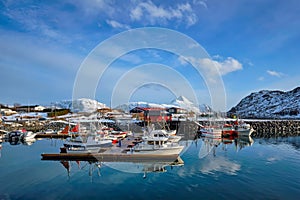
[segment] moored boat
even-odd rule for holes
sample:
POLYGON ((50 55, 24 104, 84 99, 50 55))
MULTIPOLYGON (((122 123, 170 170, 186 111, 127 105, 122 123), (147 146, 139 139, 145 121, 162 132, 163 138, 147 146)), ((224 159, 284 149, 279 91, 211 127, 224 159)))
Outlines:
POLYGON ((144 135, 146 135, 143 137, 157 137, 161 136, 162 137, 167 137, 169 141, 175 142, 179 142, 181 138, 181 136, 177 136, 176 134, 176 130, 172 130, 158 129, 154 129, 154 127, 150 128, 148 128, 144 131, 144 135))
POLYGON ((63 145, 66 148, 67 152, 78 153, 88 152, 93 153, 98 153, 101 147, 102 148, 107 147, 111 147, 112 145, 112 140, 104 138, 102 138, 94 136, 82 137, 84 136, 79 136, 75 138, 68 137, 70 138, 67 138, 63 145))
POLYGON ((234 128, 234 126, 230 124, 224 124, 222 127, 222 137, 226 137, 237 136, 238 134, 238 133, 234 128))
POLYGON ((24 141, 28 141, 28 142, 37 140, 35 139, 36 133, 34 133, 31 131, 25 131, 27 132, 23 132, 22 138, 24 141))
MULTIPOLYGON (((129 153, 138 154, 150 154, 171 155, 179 155, 182 150, 185 147, 178 144, 179 143, 169 138, 170 136, 166 134, 164 134, 163 130, 162 132, 158 131, 151 131, 150 133, 142 137, 142 142, 132 147, 129 153)), ((177 138, 175 139, 179 141, 181 137, 177 135, 177 138)))
POLYGON ((221 138, 222 136, 222 128, 214 127, 204 127, 200 129, 201 135, 202 136, 213 138, 221 138))
POLYGON ((250 124, 244 123, 246 122, 236 120, 234 124, 235 125, 235 129, 238 133, 238 135, 245 136, 251 136, 251 135, 254 130, 251 126, 250 124))

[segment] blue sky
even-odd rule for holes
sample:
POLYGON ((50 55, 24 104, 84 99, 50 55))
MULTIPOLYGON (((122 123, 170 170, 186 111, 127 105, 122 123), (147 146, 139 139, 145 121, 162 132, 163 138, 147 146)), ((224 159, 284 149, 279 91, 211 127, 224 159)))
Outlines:
MULTIPOLYGON (((81 65, 94 48, 102 42, 118 34, 131 29, 146 27, 161 27, 177 31, 191 38, 199 43, 211 57, 211 61, 218 69, 224 83, 227 99, 227 109, 237 104, 242 98, 251 93, 263 89, 290 90, 299 86, 300 74, 299 59, 300 45, 300 2, 296 0, 244 0, 156 1, 152 0, 146 1, 133 0, 129 1, 82 0, 38 1, 1 0, 0 5, 0 89, 1 93, 0 103, 9 104, 17 103, 44 104, 72 98, 73 88, 77 73, 81 65)), ((115 60, 105 72, 98 85, 95 98, 100 101, 109 105, 111 100, 111 92, 116 84, 125 73, 138 66, 142 66, 148 63, 157 63, 175 70, 190 83, 200 102, 210 104, 210 98, 205 81, 190 65, 181 60, 180 56, 167 52, 155 49, 146 49, 130 52, 115 60)), ((172 93, 167 86, 153 83, 142 85, 134 91, 129 91, 132 101, 150 101, 160 103, 169 103, 177 94, 172 93)), ((170 84, 175 84, 175 76, 157 72, 152 74, 140 68, 139 77, 147 75, 170 80, 170 84)))

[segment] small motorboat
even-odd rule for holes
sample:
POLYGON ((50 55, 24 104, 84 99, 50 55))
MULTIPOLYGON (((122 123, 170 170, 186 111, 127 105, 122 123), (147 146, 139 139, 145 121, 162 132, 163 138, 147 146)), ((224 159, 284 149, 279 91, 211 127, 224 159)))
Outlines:
POLYGON ((74 138, 70 137, 69 136, 63 144, 69 154, 69 152, 76 153, 87 153, 85 152, 94 153, 98 153, 100 149, 100 148, 107 147, 111 147, 112 145, 112 140, 95 136, 88 136, 86 137, 78 136, 74 138))
POLYGON ((150 154, 169 155, 179 155, 183 149, 185 147, 176 142, 170 140, 169 136, 165 134, 162 133, 164 132, 149 132, 152 133, 142 137, 142 141, 141 143, 137 143, 134 147, 132 147, 128 153, 139 154, 150 154))

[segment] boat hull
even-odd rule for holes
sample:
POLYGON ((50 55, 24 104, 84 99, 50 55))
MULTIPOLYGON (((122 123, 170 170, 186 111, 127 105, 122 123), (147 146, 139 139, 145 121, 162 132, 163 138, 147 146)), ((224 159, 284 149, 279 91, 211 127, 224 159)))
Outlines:
POLYGON ((176 146, 178 147, 168 148, 160 148, 154 149, 156 148, 137 148, 133 149, 127 153, 131 154, 145 154, 162 155, 175 155, 173 154, 179 155, 183 149, 185 147, 183 146, 176 146))

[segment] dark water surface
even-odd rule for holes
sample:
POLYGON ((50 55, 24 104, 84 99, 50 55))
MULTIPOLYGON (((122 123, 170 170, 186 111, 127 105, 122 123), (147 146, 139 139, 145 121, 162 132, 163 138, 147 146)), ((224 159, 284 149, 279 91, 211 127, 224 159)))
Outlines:
POLYGON ((62 144, 62 140, 46 139, 37 141, 31 145, 11 145, 7 143, 2 143, 0 162, 0 199, 124 199, 248 199, 299 199, 300 195, 300 137, 292 137, 288 138, 266 139, 252 139, 246 138, 223 141, 203 138, 193 141, 182 141, 187 147, 181 157, 185 165, 175 166, 162 166, 167 163, 110 163, 64 162, 65 166, 58 161, 41 161, 41 153, 54 153, 59 152, 59 148, 62 144), (69 163, 69 174, 67 169, 69 163))

